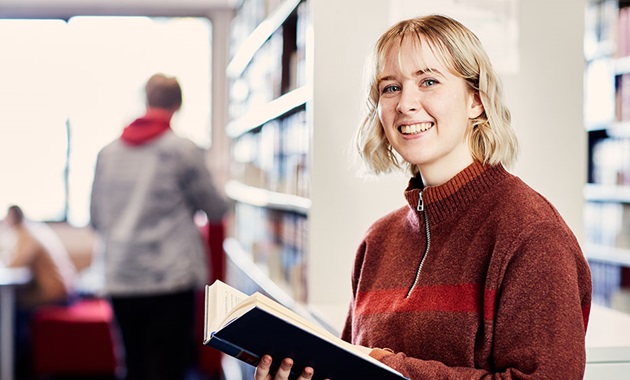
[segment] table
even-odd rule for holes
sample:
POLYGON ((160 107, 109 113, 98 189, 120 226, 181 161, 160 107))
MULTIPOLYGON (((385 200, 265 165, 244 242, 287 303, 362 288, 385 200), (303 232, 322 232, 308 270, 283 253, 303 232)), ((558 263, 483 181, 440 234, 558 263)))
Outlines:
POLYGON ((628 379, 630 371, 630 314, 629 314, 594 304, 592 306, 586 338, 587 359, 585 380, 594 380, 605 379, 609 380, 628 379))
POLYGON ((14 333, 15 301, 15 288, 20 285, 26 284, 31 278, 31 273, 29 269, 25 268, 12 268, 0 267, 0 379, 5 380, 14 380, 14 355, 13 350, 14 346, 13 337, 14 333))

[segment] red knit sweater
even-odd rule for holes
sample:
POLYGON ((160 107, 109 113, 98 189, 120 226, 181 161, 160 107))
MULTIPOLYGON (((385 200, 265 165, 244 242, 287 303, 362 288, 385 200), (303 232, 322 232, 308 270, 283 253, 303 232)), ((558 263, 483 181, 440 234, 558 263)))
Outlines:
POLYGON ((443 185, 424 188, 420 180, 412 179, 405 195, 410 207, 403 207, 378 220, 368 231, 357 253, 353 274, 353 300, 342 337, 355 344, 390 349, 394 351, 374 350, 372 355, 412 379, 582 379, 585 366, 585 335, 591 303, 591 280, 589 268, 576 239, 557 211, 547 200, 501 166, 488 167, 475 162, 443 185), (427 245, 428 235, 430 244, 416 285, 408 296, 427 245), (425 211, 416 211, 421 191, 425 211))

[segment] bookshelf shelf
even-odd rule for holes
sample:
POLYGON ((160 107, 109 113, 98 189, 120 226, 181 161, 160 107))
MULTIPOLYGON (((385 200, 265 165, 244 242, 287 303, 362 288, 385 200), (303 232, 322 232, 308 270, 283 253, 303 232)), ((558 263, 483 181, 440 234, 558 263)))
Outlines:
POLYGON ((226 130, 228 135, 232 138, 236 138, 259 127, 263 124, 288 113, 293 110, 300 107, 304 107, 307 102, 312 98, 312 91, 310 86, 302 86, 283 95, 262 106, 253 108, 240 118, 228 124, 226 130))
POLYGON ((614 70, 616 75, 630 74, 630 56, 624 56, 626 57, 622 57, 615 59, 614 64, 615 69, 614 70))
POLYGON ((270 2, 263 0, 244 0, 237 11, 232 31, 232 45, 238 48, 226 68, 229 85, 229 121, 225 127, 225 131, 230 140, 230 179, 225 186, 225 193, 234 203, 232 230, 224 245, 228 259, 227 282, 252 291, 261 291, 290 309, 307 314, 307 247, 309 215, 311 207, 309 175, 312 123, 308 116, 313 91, 308 72, 312 41, 308 32, 311 23, 310 4, 307 0, 281 0, 270 2))
POLYGON ((595 202, 630 203, 630 186, 617 186, 609 185, 587 184, 584 189, 584 194, 585 200, 595 202))
POLYGON ((594 244, 588 244, 585 248, 585 254, 587 259, 606 263, 616 265, 618 265, 630 268, 630 249, 611 247, 594 244))
POLYGON ((590 264, 593 277, 593 299, 604 304, 611 304, 616 295, 625 290, 630 282, 626 268, 630 267, 630 250, 619 248, 627 246, 630 239, 629 223, 630 219, 630 58, 630 40, 627 33, 630 27, 630 3, 626 0, 589 0, 587 4, 587 21, 585 31, 585 84, 584 93, 585 125, 588 135, 588 182, 583 191, 585 202, 585 225, 586 229, 585 254, 590 264), (602 53, 593 55, 589 51, 602 53))
POLYGON ((620 122, 612 122, 607 125, 606 131, 609 137, 622 138, 630 138, 630 121, 624 121, 620 122))
POLYGON ((286 211, 307 215, 311 205, 310 199, 290 194, 279 193, 251 186, 232 180, 227 183, 225 190, 229 198, 233 200, 255 206, 263 207, 277 210, 286 211))
POLYGON ((248 37, 241 43, 241 47, 236 53, 227 66, 227 76, 232 79, 240 77, 243 73, 250 62, 262 46, 270 37, 286 20, 296 8, 302 0, 284 0, 267 19, 260 23, 248 37))

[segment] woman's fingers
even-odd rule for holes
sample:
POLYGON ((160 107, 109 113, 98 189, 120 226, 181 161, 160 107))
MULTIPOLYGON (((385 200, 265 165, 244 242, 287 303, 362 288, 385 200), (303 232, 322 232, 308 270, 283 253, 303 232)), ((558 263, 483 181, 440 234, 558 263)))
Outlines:
POLYGON ((255 380, 267 380, 271 379, 271 377, 269 373, 271 366, 272 362, 272 358, 268 355, 264 355, 261 359, 257 367, 256 368, 254 376, 255 380))
MULTIPOLYGON (((270 373, 272 361, 272 359, 269 355, 265 355, 261 358, 260 362, 256 368, 254 376, 255 380, 271 380, 272 378, 270 373)), ((280 365, 273 380, 288 380, 293 364, 293 360, 290 358, 285 358, 280 365)), ((314 372, 313 368, 305 366, 297 380, 308 380, 312 379, 314 372)))
MULTIPOLYGON (((293 365, 293 361, 289 358, 285 358, 281 364, 279 369, 274 380, 287 380, 291 371, 293 365)), ((313 368, 309 367, 305 367, 300 374, 297 380, 308 380, 312 379, 314 372, 313 368)))
POLYGON ((312 379, 314 372, 313 368, 309 367, 305 367, 302 372, 298 380, 308 380, 312 379))
POLYGON ((285 358, 281 363, 279 367, 275 377, 274 376, 274 380, 288 380, 292 366, 293 366, 293 360, 289 358, 285 358))

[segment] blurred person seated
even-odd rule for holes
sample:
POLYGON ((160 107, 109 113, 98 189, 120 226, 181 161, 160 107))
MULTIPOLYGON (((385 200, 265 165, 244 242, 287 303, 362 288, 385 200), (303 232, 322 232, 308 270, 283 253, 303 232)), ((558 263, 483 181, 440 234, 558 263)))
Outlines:
POLYGON ((7 214, 0 224, 0 256, 4 266, 29 268, 32 278, 30 282, 24 286, 18 288, 16 296, 16 370, 19 379, 30 379, 30 326, 31 318, 36 309, 45 305, 69 305, 75 297, 75 287, 77 276, 76 270, 64 245, 54 231, 44 223, 27 220, 19 206, 13 205, 8 208, 7 214))
POLYGON ((32 281, 26 286, 19 289, 17 297, 18 307, 31 309, 40 305, 55 304, 67 304, 74 296, 75 284, 77 276, 75 268, 64 245, 54 231, 44 223, 26 220, 20 206, 12 205, 8 209, 1 231, 3 238, 2 257, 6 267, 24 267, 30 269, 32 276, 32 281))

